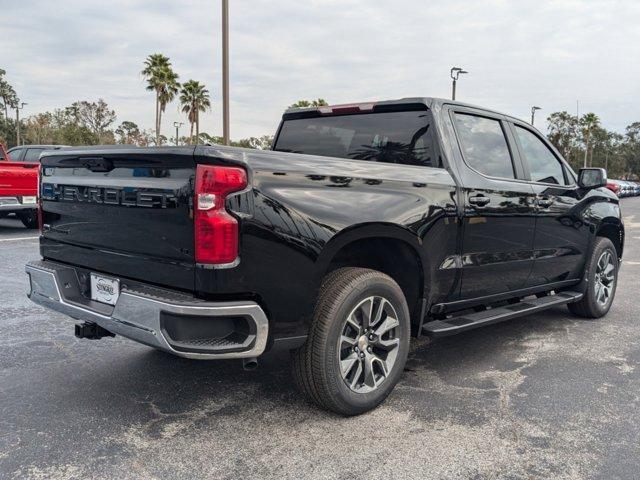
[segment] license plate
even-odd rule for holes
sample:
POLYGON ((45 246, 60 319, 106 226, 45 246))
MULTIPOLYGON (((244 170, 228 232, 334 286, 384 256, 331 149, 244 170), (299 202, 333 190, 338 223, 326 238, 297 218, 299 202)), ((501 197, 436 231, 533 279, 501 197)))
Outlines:
POLYGON ((22 203, 25 204, 36 204, 36 197, 34 196, 23 196, 22 199, 22 203))
POLYGON ((111 305, 115 305, 119 296, 119 280, 91 273, 90 277, 91 285, 91 299, 103 303, 111 305))

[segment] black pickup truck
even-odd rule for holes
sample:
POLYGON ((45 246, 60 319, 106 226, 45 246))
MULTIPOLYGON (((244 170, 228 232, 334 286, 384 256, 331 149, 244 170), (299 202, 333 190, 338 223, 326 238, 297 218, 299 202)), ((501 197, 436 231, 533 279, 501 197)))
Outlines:
POLYGON ((583 169, 577 176, 544 136, 523 121, 483 108, 432 98, 413 98, 394 101, 289 110, 284 115, 270 152, 219 146, 50 151, 42 160, 40 259, 27 264, 32 301, 77 319, 76 336, 94 339, 117 334, 183 357, 198 359, 242 358, 246 367, 255 366, 259 356, 274 348, 291 349, 295 382, 317 405, 346 415, 359 414, 381 403, 401 377, 412 335, 445 336, 565 304, 577 315, 594 318, 605 315, 613 302, 624 237, 618 198, 604 187, 607 173, 601 169, 583 169))

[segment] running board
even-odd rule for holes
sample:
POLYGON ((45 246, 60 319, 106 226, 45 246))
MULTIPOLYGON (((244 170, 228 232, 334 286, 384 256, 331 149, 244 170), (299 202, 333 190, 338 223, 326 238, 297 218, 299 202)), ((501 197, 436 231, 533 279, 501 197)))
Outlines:
POLYGON ((512 319, 518 317, 544 310, 551 307, 571 303, 578 301, 582 298, 583 294, 579 292, 569 291, 565 291, 560 293, 524 301, 502 307, 452 317, 441 320, 434 320, 423 324, 422 332, 432 337, 441 337, 456 334, 468 330, 512 319))

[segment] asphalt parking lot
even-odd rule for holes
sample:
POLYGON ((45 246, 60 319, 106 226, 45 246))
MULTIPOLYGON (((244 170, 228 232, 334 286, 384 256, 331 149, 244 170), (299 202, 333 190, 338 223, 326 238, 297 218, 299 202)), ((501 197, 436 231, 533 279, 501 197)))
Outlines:
POLYGON ((244 372, 239 362, 199 362, 175 358, 121 338, 92 341, 75 339, 72 321, 32 305, 25 296, 27 281, 22 266, 38 255, 36 235, 12 219, 0 221, 0 478, 303 478, 461 478, 465 479, 594 478, 638 478, 640 467, 640 325, 637 302, 640 291, 640 198, 622 199, 627 240, 616 300, 608 317, 592 322, 571 317, 565 307, 430 343, 426 341, 414 343, 404 377, 383 407, 359 417, 346 419, 318 410, 304 401, 295 389, 290 376, 288 354, 266 356, 256 371, 244 372))

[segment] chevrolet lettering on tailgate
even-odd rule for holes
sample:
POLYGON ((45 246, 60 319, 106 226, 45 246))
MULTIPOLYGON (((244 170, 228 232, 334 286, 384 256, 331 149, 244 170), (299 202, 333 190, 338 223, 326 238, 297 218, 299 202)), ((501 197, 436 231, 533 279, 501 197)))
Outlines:
POLYGON ((59 184, 42 183, 42 198, 46 200, 72 202, 92 203, 133 207, 162 208, 175 208, 177 205, 177 197, 172 191, 160 191, 147 189, 127 188, 120 188, 85 186, 57 185, 59 184))

